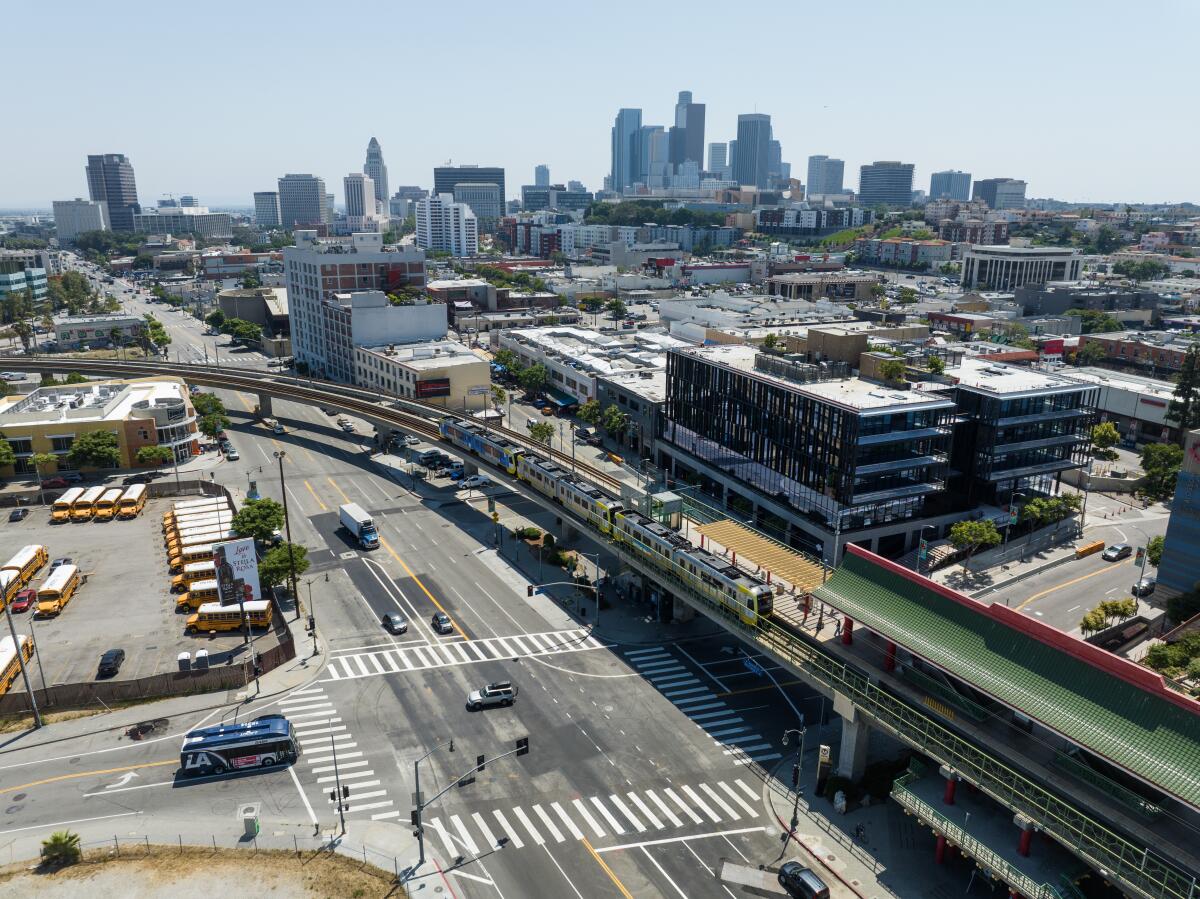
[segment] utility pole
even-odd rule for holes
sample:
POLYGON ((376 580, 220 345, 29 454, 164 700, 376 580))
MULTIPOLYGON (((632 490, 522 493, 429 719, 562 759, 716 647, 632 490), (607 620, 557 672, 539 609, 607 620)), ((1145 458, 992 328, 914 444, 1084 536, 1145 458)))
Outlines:
MULTIPOLYGON (((340 780, 340 774, 338 766, 336 750, 336 743, 331 732, 330 737, 335 779, 335 795, 337 810, 339 814, 341 828, 341 832, 345 834, 345 819, 344 815, 345 807, 343 792, 340 780)), ((328 723, 332 729, 332 718, 328 723)))
POLYGON ((295 605, 296 613, 295 620, 299 620, 300 615, 292 539, 290 529, 290 518, 283 463, 286 456, 286 451, 280 450, 273 453, 278 462, 281 482, 281 491, 285 516, 285 530, 288 547, 289 563, 289 592, 295 605))
POLYGON ((797 759, 793 769, 792 785, 794 792, 794 799, 793 812, 788 836, 794 833, 798 825, 798 803, 802 790, 800 783, 802 771, 806 731, 803 715, 800 715, 800 728, 786 730, 783 736, 782 743, 786 747, 790 734, 799 734, 800 741, 797 751, 797 759))
POLYGON ((8 603, 4 603, 4 610, 11 634, 16 655, 26 690, 29 697, 34 719, 34 727, 40 729, 43 725, 42 720, 31 685, 20 643, 17 635, 8 603))

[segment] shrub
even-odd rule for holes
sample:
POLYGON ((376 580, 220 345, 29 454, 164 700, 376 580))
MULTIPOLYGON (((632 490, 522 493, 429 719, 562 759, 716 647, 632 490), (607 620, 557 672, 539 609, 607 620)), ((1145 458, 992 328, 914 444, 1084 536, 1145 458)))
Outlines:
POLYGON ((61 867, 76 863, 81 859, 80 837, 72 832, 64 830, 53 833, 42 842, 42 859, 44 864, 50 867, 61 867))

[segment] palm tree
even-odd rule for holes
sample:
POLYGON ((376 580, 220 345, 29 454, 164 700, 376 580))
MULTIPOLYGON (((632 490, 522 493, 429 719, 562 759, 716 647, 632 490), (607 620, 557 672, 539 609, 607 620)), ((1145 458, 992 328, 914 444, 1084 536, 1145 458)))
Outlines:
POLYGON ((61 867, 78 862, 82 856, 79 836, 71 831, 62 830, 51 834, 42 844, 41 853, 43 864, 49 867, 61 867))

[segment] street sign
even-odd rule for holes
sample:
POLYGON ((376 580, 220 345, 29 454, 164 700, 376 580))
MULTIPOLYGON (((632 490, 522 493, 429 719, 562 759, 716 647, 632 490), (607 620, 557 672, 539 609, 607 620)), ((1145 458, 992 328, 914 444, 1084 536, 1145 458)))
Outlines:
POLYGON ((491 390, 490 386, 481 385, 471 387, 467 390, 468 395, 485 395, 489 394, 491 390))
POLYGON ((760 677, 765 676, 765 672, 763 668, 751 658, 747 657, 742 660, 745 668, 752 673, 760 677))

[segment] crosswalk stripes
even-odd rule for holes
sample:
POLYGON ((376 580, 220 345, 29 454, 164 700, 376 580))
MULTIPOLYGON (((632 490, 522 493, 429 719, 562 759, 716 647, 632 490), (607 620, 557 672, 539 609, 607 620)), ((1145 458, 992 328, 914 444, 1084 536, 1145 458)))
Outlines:
MULTIPOLYGON (((656 832, 677 828, 703 827, 757 819, 761 814, 747 801, 759 798, 753 789, 739 778, 676 788, 668 787, 575 798, 568 800, 472 811, 425 819, 451 856, 475 855, 497 847, 505 839, 515 848, 550 846, 570 841, 616 839, 633 833, 649 835, 638 839, 651 839, 656 832)), ((362 795, 365 799, 374 798, 374 791, 362 795)))
POLYGON ((652 647, 624 652, 625 660, 667 699, 704 731, 733 763, 740 766, 771 761, 783 757, 765 737, 748 727, 735 710, 722 700, 665 647, 652 647))
POLYGON ((317 686, 294 692, 277 703, 281 711, 291 722, 302 751, 301 759, 308 764, 308 774, 313 776, 317 788, 330 806, 335 807, 339 798, 331 795, 339 784, 350 791, 344 810, 347 815, 370 813, 370 820, 386 820, 400 816, 370 761, 366 758, 326 694, 323 687, 317 686))
POLYGON ((592 636, 589 628, 577 628, 568 630, 479 639, 468 642, 460 641, 391 647, 363 652, 335 655, 330 658, 326 670, 328 676, 323 682, 354 679, 414 671, 458 666, 502 659, 555 655, 606 648, 607 644, 592 636))

